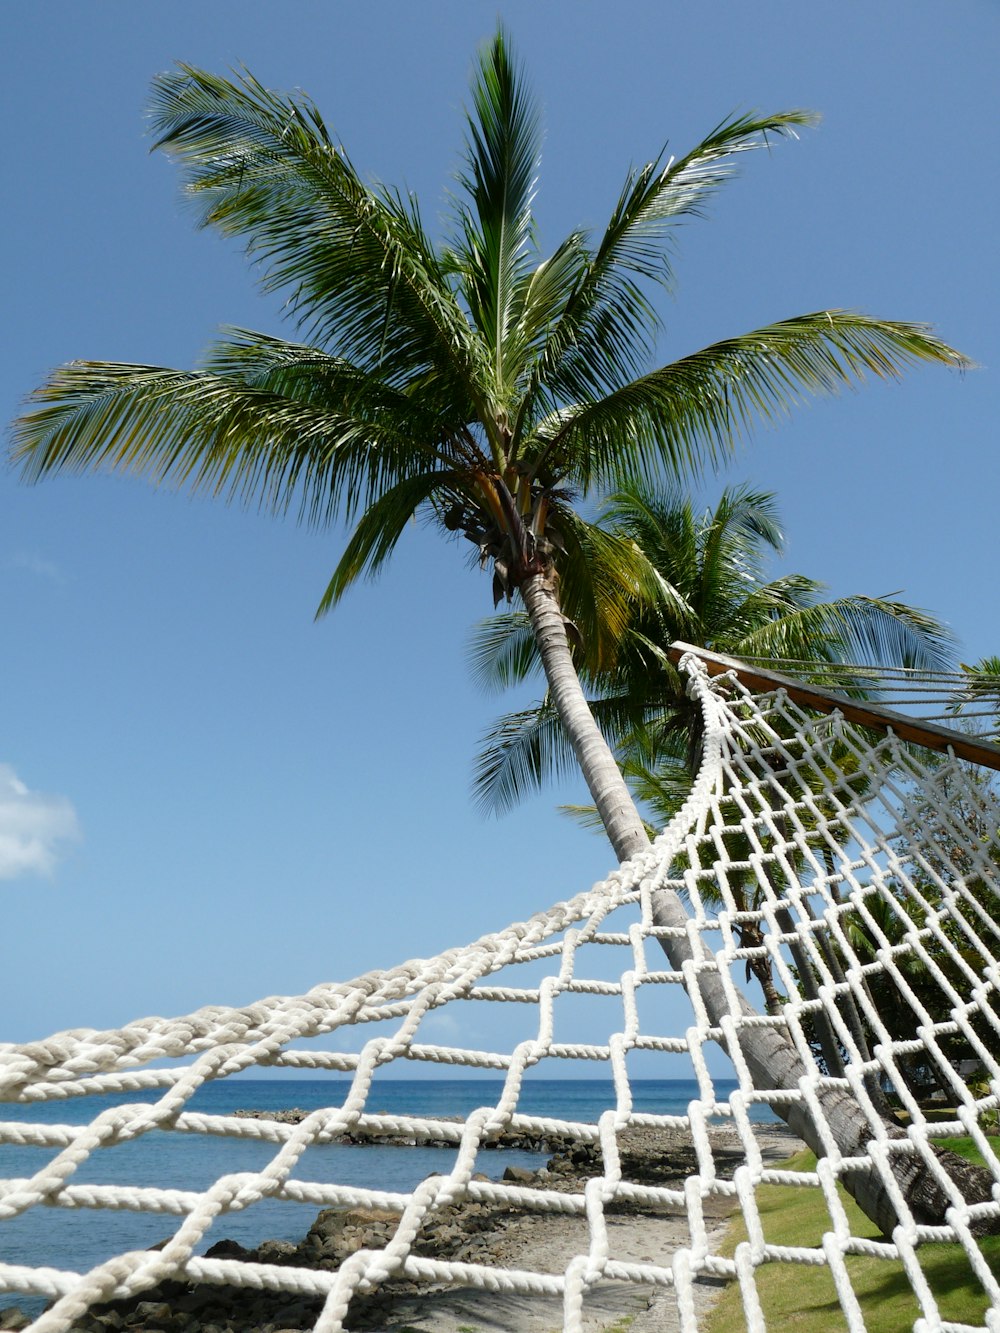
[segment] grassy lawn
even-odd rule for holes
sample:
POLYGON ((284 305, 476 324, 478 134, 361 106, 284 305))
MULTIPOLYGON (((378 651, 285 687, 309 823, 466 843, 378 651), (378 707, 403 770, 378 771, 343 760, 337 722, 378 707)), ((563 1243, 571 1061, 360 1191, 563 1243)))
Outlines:
MULTIPOLYGON (((838 1301, 828 1267, 795 1263, 770 1263, 757 1268, 756 1282, 768 1328, 792 1328, 798 1333, 829 1333, 849 1327, 838 1301)), ((847 1256, 846 1265, 870 1333, 899 1333, 911 1329, 922 1313, 901 1263, 863 1256, 847 1256)), ((919 1261, 945 1320, 982 1327, 989 1302, 960 1244, 938 1244, 921 1247, 919 1261)), ((791 1186, 762 1186, 757 1193, 765 1240, 768 1244, 819 1247, 823 1233, 833 1228, 820 1189, 791 1186)), ((728 1286, 706 1322, 706 1333, 729 1333, 745 1324, 738 1283, 728 1286)), ((878 1239, 878 1231, 841 1189, 853 1236, 878 1239)), ((1000 1277, 1000 1237, 988 1237, 978 1243, 993 1273, 1000 1277)), ((735 1214, 723 1253, 730 1256, 747 1235, 741 1215, 735 1214)), ((806 1172, 815 1169, 815 1156, 805 1152, 790 1159, 783 1169, 806 1172)), ((943 1145, 973 1160, 979 1160, 971 1140, 949 1140, 943 1145)))

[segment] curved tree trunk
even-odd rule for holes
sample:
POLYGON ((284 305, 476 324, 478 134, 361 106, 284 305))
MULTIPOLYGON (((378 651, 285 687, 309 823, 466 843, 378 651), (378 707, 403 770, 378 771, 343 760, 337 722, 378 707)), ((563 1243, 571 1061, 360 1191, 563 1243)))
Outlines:
MULTIPOLYGON (((851 1033, 852 1038, 862 1059, 867 1063, 872 1062, 872 1053, 858 1007, 850 990, 836 949, 826 929, 822 928, 815 932, 815 938, 835 983, 844 988, 838 998, 838 1008, 851 1033)), ((872 1103, 883 1118, 891 1118, 891 1108, 875 1074, 867 1074, 864 1080, 864 1086, 872 1103)), ((816 915, 807 899, 803 899, 803 906, 814 920, 816 915)))
MULTIPOLYGON (((611 751, 593 717, 572 661, 553 571, 528 576, 519 588, 537 641, 551 696, 618 859, 627 860, 650 847, 645 828, 611 751)), ((731 993, 716 970, 699 969, 696 985, 712 1026, 723 1030, 722 1044, 735 1061, 744 1061, 756 1088, 798 1091, 802 1080, 813 1076, 816 1069, 807 1067, 789 1037, 775 1025, 741 1023, 736 1038, 739 1050, 729 1050, 724 1031, 732 1029, 731 993)), ((864 1158, 874 1136, 869 1117, 847 1091, 825 1088, 818 1093, 824 1124, 818 1127, 803 1103, 776 1102, 772 1108, 820 1156, 827 1155, 831 1138, 842 1156, 864 1158)), ((915 1153, 892 1156, 894 1180, 919 1224, 942 1224, 950 1202, 949 1196, 915 1153)), ((654 923, 675 932, 659 940, 674 970, 681 971, 685 962, 703 963, 707 957, 702 949, 697 957, 687 929, 690 919, 677 893, 663 888, 654 895, 654 923)), ((869 1218, 889 1235, 898 1221, 890 1192, 874 1169, 846 1173, 842 1181, 869 1218)), ((992 1176, 954 1154, 934 1151, 968 1202, 986 1201, 991 1197, 992 1176)), ((879 1117, 889 1139, 908 1137, 897 1122, 879 1117)), ((745 998, 737 993, 740 1019, 760 1017, 745 998)))
POLYGON ((650 846, 646 830, 613 755, 594 719, 573 663, 559 601, 554 570, 530 576, 519 588, 529 616, 552 699, 619 862, 630 859, 650 846))
MULTIPOLYGON (((821 1001, 811 962, 798 936, 791 913, 786 907, 775 911, 775 918, 788 939, 788 947, 795 965, 804 994, 808 1000, 816 1002, 821 1001)), ((828 1015, 819 1007, 813 1011, 812 1017, 817 1039, 829 1074, 835 1077, 844 1077, 844 1066, 833 1025, 828 1015)))

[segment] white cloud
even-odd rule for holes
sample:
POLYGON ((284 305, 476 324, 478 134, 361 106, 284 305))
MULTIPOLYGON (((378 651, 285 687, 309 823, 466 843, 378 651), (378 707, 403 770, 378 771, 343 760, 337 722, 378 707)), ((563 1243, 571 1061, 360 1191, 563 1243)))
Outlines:
POLYGON ((19 778, 11 765, 0 763, 0 879, 10 879, 26 874, 50 875, 54 869, 62 844, 79 836, 79 824, 73 804, 65 797, 31 791, 19 778))

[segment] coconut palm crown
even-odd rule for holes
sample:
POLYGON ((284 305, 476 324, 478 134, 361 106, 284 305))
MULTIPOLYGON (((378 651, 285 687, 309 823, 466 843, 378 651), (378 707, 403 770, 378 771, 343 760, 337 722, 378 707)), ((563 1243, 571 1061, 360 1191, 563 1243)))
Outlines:
MULTIPOLYGON (((615 792, 594 797, 606 821, 628 799, 585 713, 566 643, 563 604, 584 633, 599 631, 589 609, 602 600, 607 626, 633 577, 627 544, 617 546, 618 575, 596 587, 587 555, 603 541, 603 568, 615 569, 609 539, 596 537, 574 511, 576 497, 663 470, 674 476, 718 463, 753 422, 779 417, 803 395, 831 392, 870 376, 893 377, 918 360, 962 367, 964 358, 920 326, 835 310, 803 315, 704 348, 666 366, 653 361, 658 325, 651 293, 673 281, 667 246, 678 223, 699 215, 745 153, 812 122, 804 111, 730 117, 681 158, 662 156, 628 173, 603 234, 574 231, 548 253, 540 252, 533 210, 540 148, 539 112, 501 29, 476 62, 450 237, 438 244, 429 234, 413 197, 365 181, 305 95, 271 92, 246 72, 227 79, 184 65, 155 79, 150 112, 156 145, 177 160, 202 224, 243 240, 267 292, 280 293, 305 342, 293 342, 240 329, 226 330, 194 372, 131 364, 74 362, 53 372, 14 427, 14 454, 31 480, 59 470, 106 469, 143 476, 326 524, 345 519, 355 525, 320 605, 326 612, 360 576, 379 572, 417 512, 470 539, 494 577, 494 597, 520 595, 536 629, 557 707, 577 716, 566 728, 590 782, 615 792)), ((620 856, 642 843, 641 822, 611 833, 620 856)))

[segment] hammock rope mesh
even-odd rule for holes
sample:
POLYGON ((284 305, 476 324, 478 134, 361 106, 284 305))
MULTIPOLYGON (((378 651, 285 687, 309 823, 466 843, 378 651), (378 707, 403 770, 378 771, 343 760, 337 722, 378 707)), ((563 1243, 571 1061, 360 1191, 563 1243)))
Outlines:
POLYGON ((589 1297, 604 1283, 636 1283, 672 1291, 681 1329, 697 1328, 695 1292, 707 1280, 737 1284, 748 1329, 766 1327, 765 1269, 774 1264, 827 1265, 847 1328, 865 1329, 866 1312, 851 1284, 851 1257, 861 1255, 902 1266, 920 1308, 920 1330, 1000 1329, 1000 1286, 979 1242, 982 1233, 1000 1228, 1000 1165, 996 1153, 1000 1095, 1000 1003, 997 802, 988 782, 970 766, 805 710, 780 689, 756 697, 731 673, 711 678, 690 655, 683 664, 704 719, 703 760, 690 797, 650 850, 587 892, 462 949, 241 1009, 207 1008, 180 1019, 144 1019, 112 1032, 74 1030, 26 1045, 0 1044, 0 1100, 25 1106, 112 1093, 146 1097, 103 1109, 84 1124, 0 1117, 0 1144, 33 1150, 34 1169, 0 1182, 0 1292, 49 1302, 31 1326, 39 1333, 65 1333, 95 1303, 138 1296, 169 1279, 308 1295, 322 1301, 316 1331, 340 1330, 357 1296, 399 1279, 558 1299, 565 1330, 580 1330, 589 1297), (362 1248, 333 1271, 204 1256, 225 1231, 225 1216, 268 1198, 303 1204, 304 1231, 315 1208, 380 1208, 398 1217, 383 1248, 362 1248), (413 1245, 428 1217, 465 1199, 535 1214, 573 1213, 586 1221, 587 1242, 560 1273, 428 1257, 413 1245), (132 1249, 80 1272, 70 1251, 60 1267, 5 1262, 4 1225, 33 1209, 123 1210, 159 1215, 170 1238, 156 1250, 132 1249), (80 1180, 97 1175, 106 1150, 153 1132, 163 1135, 224 1136, 271 1146, 270 1160, 257 1170, 225 1174, 203 1190, 80 1180), (407 1193, 309 1179, 307 1149, 352 1131, 454 1143, 453 1167, 407 1193), (203 1113, 189 1106, 198 1088, 259 1066, 330 1076, 331 1104, 294 1124, 203 1113), (574 1192, 476 1176, 479 1146, 507 1130, 562 1135, 600 1147, 591 1176, 574 1192), (500 1097, 460 1120, 377 1110, 379 1077, 411 1075, 416 1063, 452 1076, 488 1069, 504 1079, 500 1097), (520 1105, 527 1071, 560 1075, 559 1060, 583 1061, 613 1082, 614 1096, 594 1123, 533 1116, 520 1105), (629 1180, 620 1149, 624 1130, 684 1129, 693 1139, 698 1164, 685 1181, 665 1187, 629 1180), (645 1262, 616 1256, 606 1213, 623 1200, 687 1217, 686 1242, 645 1262), (773 1244, 758 1202, 761 1186, 792 1183, 823 1198, 828 1217, 822 1238, 796 1247, 773 1244), (942 1243, 960 1244, 986 1311, 981 1324, 950 1324, 921 1268, 924 1256, 942 1243), (825 1151, 813 1170, 786 1171, 763 1162, 751 1117, 761 1104, 792 1120, 807 1118, 825 1151), (681 1117, 636 1110, 630 1078, 632 1052, 642 1052, 642 1077, 677 1076, 680 1057, 700 1090, 681 1117), (879 1238, 855 1233, 837 1185, 861 1177, 885 1184, 896 1220, 879 1238), (971 1139, 989 1171, 993 1190, 969 1201, 941 1165, 930 1139, 971 1139), (526 1038, 486 1051, 462 1042, 462 1023, 503 1005, 513 1009, 526 1038), (752 1042, 777 1033, 798 1062, 794 1079, 752 1079, 752 1042), (929 1220, 898 1183, 903 1158, 934 1176, 949 1206, 929 1220), (847 1095, 863 1127, 863 1149, 846 1148, 826 1109, 833 1093, 847 1095), (705 1221, 712 1204, 736 1209, 747 1237, 728 1252, 705 1221), (599 1027, 582 1042, 565 1041, 564 1007, 593 1002, 599 1027), (727 1125, 742 1153, 735 1173, 717 1169, 709 1125, 727 1125), (727 1050, 738 1087, 724 1096, 709 1071, 715 1042, 727 1050), (355 1052, 330 1049, 330 1034, 369 1023, 379 1030, 355 1052), (661 924, 660 903, 675 890, 689 911, 683 926, 661 924), (750 977, 770 976, 783 1002, 768 1014, 750 977), (679 1032, 665 1033, 663 1015, 685 992, 688 1015, 679 1032), (889 1106, 906 1129, 899 1137, 885 1129, 889 1106), (942 1120, 928 1118, 929 1095, 947 1110, 942 1120))

